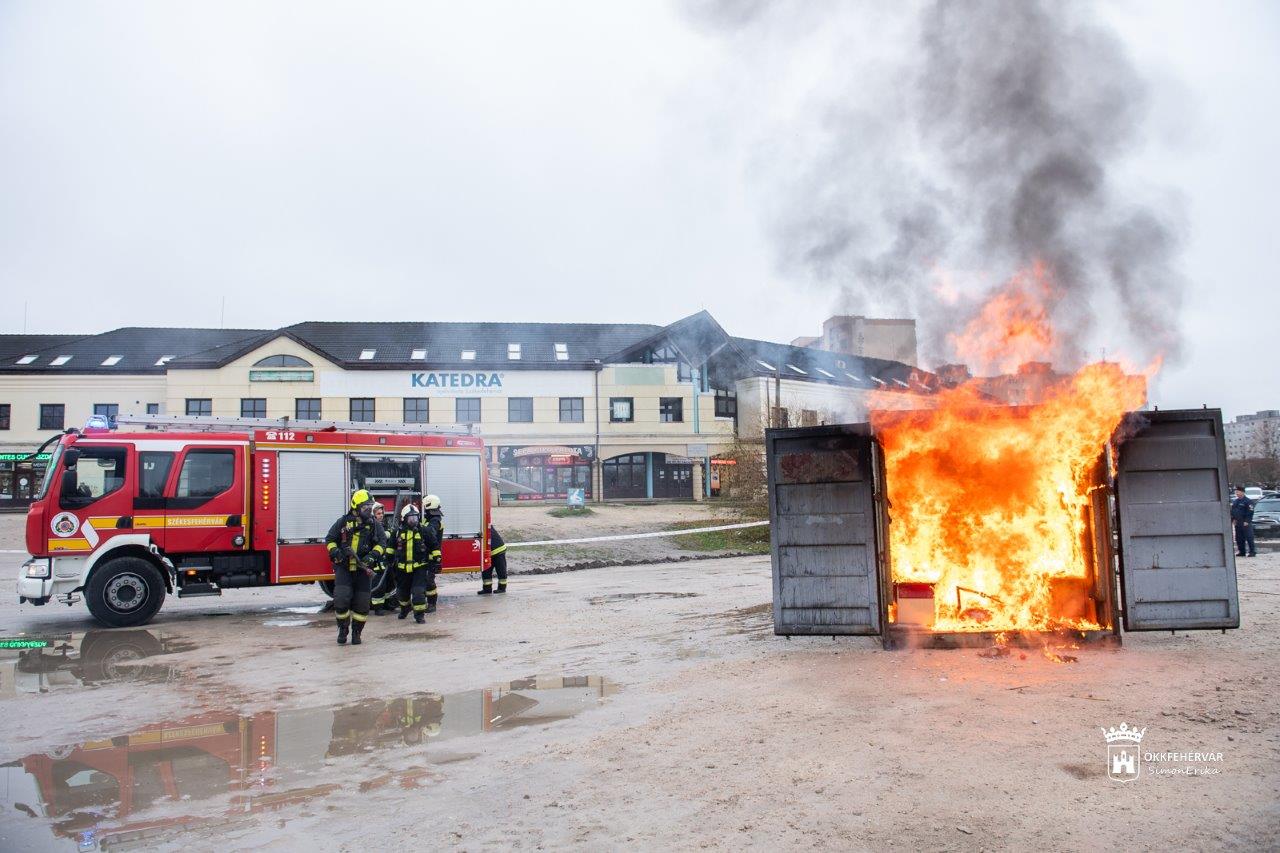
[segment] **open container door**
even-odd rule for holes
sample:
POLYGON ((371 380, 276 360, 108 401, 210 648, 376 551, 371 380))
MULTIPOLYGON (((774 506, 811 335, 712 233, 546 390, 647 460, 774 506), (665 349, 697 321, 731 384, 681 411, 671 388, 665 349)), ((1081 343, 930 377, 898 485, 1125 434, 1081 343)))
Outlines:
POLYGON ((1119 528, 1120 576, 1126 631, 1239 628, 1239 608, 1227 489, 1226 458, 1220 409, 1141 412, 1130 416, 1138 431, 1119 445, 1116 485, 1119 528))
POLYGON ((860 424, 791 429, 772 429, 765 432, 770 506, 775 634, 876 635, 882 632, 884 559, 882 552, 877 463, 869 425, 860 424))

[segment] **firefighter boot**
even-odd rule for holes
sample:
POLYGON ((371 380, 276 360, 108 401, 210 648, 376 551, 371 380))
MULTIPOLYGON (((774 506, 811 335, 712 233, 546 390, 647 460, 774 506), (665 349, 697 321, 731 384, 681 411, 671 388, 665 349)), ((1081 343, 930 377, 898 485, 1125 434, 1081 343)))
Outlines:
POLYGON ((426 609, 426 613, 431 613, 436 612, 437 607, 435 598, 433 597, 428 600, 428 603, 426 609))
POLYGON ((499 580, 495 592, 499 594, 505 594, 507 591, 507 584, 506 580, 499 580))
POLYGON ((363 621, 354 621, 351 630, 351 645, 358 645, 362 643, 361 637, 365 624, 363 621))
POLYGON ((479 595, 489 595, 493 593, 492 585, 492 581, 483 581, 482 589, 476 593, 479 595))
POLYGON ((338 630, 337 643, 343 645, 347 643, 350 624, 347 620, 338 621, 338 630))
POLYGON ((417 624, 421 624, 425 623, 425 613, 421 611, 414 612, 414 619, 417 624))
POLYGON ((411 608, 411 604, 402 603, 400 609, 399 613, 397 618, 401 620, 406 619, 410 612, 411 608))

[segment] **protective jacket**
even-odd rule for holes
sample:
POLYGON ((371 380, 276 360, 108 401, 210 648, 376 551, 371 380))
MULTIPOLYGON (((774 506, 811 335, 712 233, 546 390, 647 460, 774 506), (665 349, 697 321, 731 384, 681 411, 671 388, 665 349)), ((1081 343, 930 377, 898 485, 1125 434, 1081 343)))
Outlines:
POLYGON ((347 513, 334 522, 325 538, 327 549, 333 563, 349 563, 353 561, 361 565, 369 565, 381 561, 385 550, 383 544, 385 535, 380 524, 371 517, 366 519, 353 511, 347 513))
POLYGON ((410 572, 427 568, 434 555, 439 556, 439 541, 432 526, 420 524, 416 526, 405 525, 397 532, 394 541, 394 554, 396 568, 403 572, 410 572))
POLYGON ((437 570, 441 559, 441 548, 444 534, 443 529, 443 519, 442 512, 438 509, 428 509, 423 516, 423 526, 431 529, 433 538, 433 547, 428 559, 436 564, 437 570))

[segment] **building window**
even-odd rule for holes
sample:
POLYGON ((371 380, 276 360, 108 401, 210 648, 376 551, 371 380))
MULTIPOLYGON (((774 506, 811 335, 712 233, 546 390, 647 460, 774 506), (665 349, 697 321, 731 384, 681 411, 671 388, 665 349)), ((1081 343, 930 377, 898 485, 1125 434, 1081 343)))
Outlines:
POLYGON ((151 415, 156 415, 160 414, 161 403, 146 403, 146 414, 151 415))
POLYGON ((114 403, 97 403, 93 405, 93 415, 106 417, 109 427, 115 428, 117 424, 119 405, 114 403))
POLYGON ((814 426, 818 425, 818 414, 816 410, 802 410, 800 418, 800 426, 814 426))
POLYGON ((293 355, 281 354, 266 357, 254 363, 253 367, 267 368, 272 367, 311 367, 312 365, 309 361, 293 355))
POLYGON ((321 416, 321 402, 320 398, 295 398, 295 418, 299 420, 318 420, 321 416))
POLYGON ((677 423, 683 421, 683 398, 677 397, 660 397, 659 410, 660 422, 667 423, 677 423))
POLYGON ((187 398, 185 402, 185 407, 186 415, 191 416, 211 416, 212 412, 212 403, 211 399, 203 398, 187 398))
POLYGON ((533 423, 533 402, 532 398, 520 397, 513 397, 508 399, 508 421, 512 423, 533 423))
POLYGON ((522 356, 521 348, 521 344, 517 343, 508 343, 508 354, 507 356, 509 360, 521 360, 522 356))
POLYGON ((737 400, 735 391, 715 390, 715 417, 732 418, 737 416, 737 400))
POLYGON ((459 423, 479 423, 481 420, 481 402, 480 398, 465 398, 461 397, 456 399, 456 421, 459 423))
POLYGON ((559 403, 559 419, 561 422, 580 423, 584 421, 584 399, 580 397, 572 397, 570 398, 560 398, 559 403))
POLYGON ((0 430, 11 430, 11 404, 0 404, 0 430))
POLYGON ((350 420, 353 422, 375 422, 375 402, 373 398, 351 398, 350 403, 350 420))
POLYGON ((785 428, 789 426, 789 410, 785 407, 779 407, 775 406, 771 408, 771 426, 778 428, 785 428))
POLYGON ((265 398, 242 398, 240 407, 241 417, 248 418, 266 418, 266 402, 265 398))
POLYGON ((621 398, 615 397, 610 399, 610 422, 632 422, 634 419, 634 398, 621 398))
POLYGON ((404 398, 403 403, 403 421, 406 423, 429 423, 429 398, 416 397, 418 398, 404 398))
POLYGON ((65 404, 40 404, 39 413, 39 430, 60 430, 64 428, 65 416, 65 404))

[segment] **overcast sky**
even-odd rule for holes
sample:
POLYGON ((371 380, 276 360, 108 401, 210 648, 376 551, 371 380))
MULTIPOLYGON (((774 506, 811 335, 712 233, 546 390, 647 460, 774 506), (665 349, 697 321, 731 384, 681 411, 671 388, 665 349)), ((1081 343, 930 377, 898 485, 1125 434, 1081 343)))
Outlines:
MULTIPOLYGON (((783 341, 816 332, 841 295, 794 274, 768 225, 791 163, 771 155, 770 140, 807 134, 813 125, 795 118, 829 69, 799 53, 771 58, 792 68, 754 67, 741 42, 670 3, 378 3, 146 2, 61 4, 7 0, 0 4, 0 283, 5 293, 1 332, 89 332, 125 325, 219 325, 243 327, 274 327, 308 319, 669 322, 705 307, 733 334, 783 341)), ((1217 405, 1229 416, 1280 405, 1280 360, 1270 353, 1280 311, 1278 216, 1280 124, 1274 105, 1280 82, 1280 5, 1266 2, 1191 3, 1155 0, 1106 6, 1100 13, 1151 90, 1140 146, 1123 162, 1125 184, 1175 207, 1185 241, 1175 263, 1189 284, 1180 316, 1185 356, 1159 376, 1152 400, 1163 407, 1217 405)), ((840 8, 875 41, 894 47, 896 3, 840 8)))

